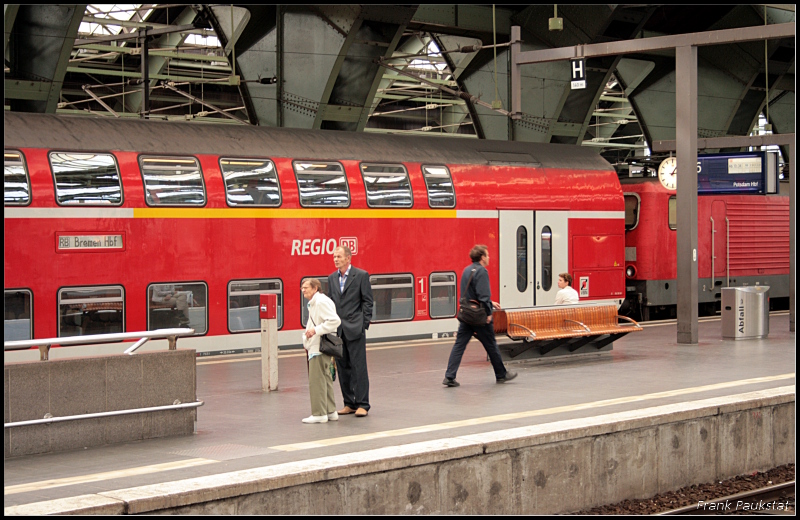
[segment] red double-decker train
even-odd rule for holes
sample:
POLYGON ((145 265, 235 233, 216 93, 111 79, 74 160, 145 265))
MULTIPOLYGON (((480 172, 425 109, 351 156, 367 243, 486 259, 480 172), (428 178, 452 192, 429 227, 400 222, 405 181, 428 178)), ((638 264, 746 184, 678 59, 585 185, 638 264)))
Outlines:
MULTIPOLYGON (((721 289, 726 287, 766 285, 770 287, 769 296, 772 308, 788 308, 790 256, 789 197, 779 195, 718 193, 698 195, 697 209, 698 231, 697 237, 698 297, 700 315, 712 315, 720 311, 721 289)), ((665 187, 656 177, 621 179, 626 211, 626 299, 621 311, 644 321, 676 317, 677 285, 676 193, 674 186, 665 187)))
MULTIPOLYGON (((300 344, 305 320, 301 284, 306 277, 324 278, 334 270, 333 248, 344 243, 353 250, 353 264, 369 271, 375 302, 368 341, 445 336, 455 332, 460 273, 474 244, 485 243, 493 254, 489 268, 492 293, 505 308, 553 305, 559 272, 571 272, 582 301, 622 303, 625 296, 625 207, 616 171, 596 152, 576 146, 218 125, 4 113, 5 339, 47 338, 190 326, 197 334, 180 342, 201 354, 241 352, 260 347, 259 294, 278 294, 279 342, 284 348, 300 344)), ((82 353, 113 352, 125 345, 75 347, 82 353)))

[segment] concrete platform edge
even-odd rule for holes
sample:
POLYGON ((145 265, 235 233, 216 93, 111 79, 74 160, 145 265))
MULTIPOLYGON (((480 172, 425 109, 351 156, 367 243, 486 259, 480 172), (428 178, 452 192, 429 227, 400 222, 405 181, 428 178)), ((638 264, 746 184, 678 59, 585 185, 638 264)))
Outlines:
POLYGON ((628 498, 642 498, 690 484, 794 462, 794 385, 778 388, 617 413, 377 449, 352 454, 346 459, 333 456, 171 482, 4 508, 5 515, 71 514, 201 513, 232 514, 441 514, 445 513, 484 514, 482 507, 501 507, 507 514, 549 514, 575 511, 628 498), (582 498, 565 492, 577 484, 587 490, 582 498), (324 500, 313 490, 326 485, 324 500))

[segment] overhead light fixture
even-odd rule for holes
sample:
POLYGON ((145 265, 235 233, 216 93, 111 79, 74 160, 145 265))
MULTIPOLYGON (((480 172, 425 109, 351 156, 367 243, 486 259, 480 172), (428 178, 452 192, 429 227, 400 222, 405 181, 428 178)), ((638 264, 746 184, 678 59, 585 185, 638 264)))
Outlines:
POLYGON ((557 4, 554 4, 554 17, 549 19, 549 31, 559 31, 563 30, 563 19, 557 16, 557 4))

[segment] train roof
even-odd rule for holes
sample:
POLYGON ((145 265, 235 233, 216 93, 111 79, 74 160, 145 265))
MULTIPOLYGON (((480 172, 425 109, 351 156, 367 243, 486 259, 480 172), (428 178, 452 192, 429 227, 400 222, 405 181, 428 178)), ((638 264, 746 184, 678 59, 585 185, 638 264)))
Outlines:
POLYGON ((416 162, 436 164, 473 164, 530 166, 555 169, 614 171, 612 166, 593 149, 574 145, 413 136, 250 126, 113 119, 109 118, 4 112, 4 148, 41 148, 74 151, 132 151, 169 154, 201 154, 279 157, 324 160, 353 160, 373 162, 416 162))

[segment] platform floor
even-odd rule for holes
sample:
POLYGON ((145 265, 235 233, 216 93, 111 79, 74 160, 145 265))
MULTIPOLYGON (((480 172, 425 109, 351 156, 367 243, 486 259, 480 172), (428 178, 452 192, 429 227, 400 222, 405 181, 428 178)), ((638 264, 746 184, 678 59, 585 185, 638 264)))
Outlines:
MULTIPOLYGON (((368 345, 371 409, 368 417, 342 416, 338 422, 306 425, 300 420, 310 414, 305 358, 300 350, 280 352, 278 392, 261 393, 260 355, 219 356, 197 360, 197 397, 206 403, 198 409, 197 433, 193 436, 158 439, 59 453, 4 460, 4 507, 278 464, 395 445, 611 413, 795 385, 795 333, 790 333, 788 312, 772 313, 768 339, 737 341, 722 340, 720 318, 701 318, 698 346, 677 345, 675 321, 645 324, 645 330, 619 339, 611 352, 555 361, 508 363, 520 376, 511 382, 497 385, 483 349, 475 339, 469 344, 457 377, 462 386, 450 389, 441 385, 453 339, 368 345)), ((337 379, 335 387, 338 408, 342 403, 337 379)))

